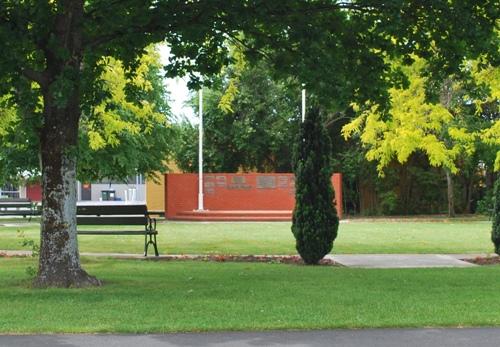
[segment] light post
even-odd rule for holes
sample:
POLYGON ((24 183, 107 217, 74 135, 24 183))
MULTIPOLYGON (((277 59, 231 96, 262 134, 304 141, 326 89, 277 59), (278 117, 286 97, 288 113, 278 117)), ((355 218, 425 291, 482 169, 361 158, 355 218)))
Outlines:
POLYGON ((204 209, 203 181, 203 92, 201 87, 199 93, 199 145, 198 152, 199 156, 198 160, 199 164, 198 195, 198 211, 203 211, 204 209))

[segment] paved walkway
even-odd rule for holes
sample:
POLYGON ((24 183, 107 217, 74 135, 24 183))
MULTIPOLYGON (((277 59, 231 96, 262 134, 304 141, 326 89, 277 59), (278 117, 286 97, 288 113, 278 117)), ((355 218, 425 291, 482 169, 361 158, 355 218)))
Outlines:
POLYGON ((181 346, 198 347, 206 346, 235 347, 248 347, 265 346, 280 347, 289 346, 293 347, 310 346, 314 347, 318 346, 355 347, 361 346, 380 347, 459 347, 482 346, 496 346, 500 340, 500 328, 473 328, 471 329, 372 329, 350 330, 298 331, 247 332, 201 333, 150 335, 38 335, 18 336, 0 336, 0 347, 20 346, 27 347, 57 347, 61 346, 96 347, 100 346, 113 347, 133 347, 137 346, 146 347, 177 347, 181 346))
MULTIPOLYGON (((341 255, 328 255, 325 257, 331 259, 336 262, 348 267, 365 268, 420 268, 443 267, 473 267, 478 266, 460 259, 472 259, 476 257, 484 257, 488 255, 484 254, 390 254, 343 254, 341 255)), ((103 257, 111 257, 121 259, 145 259, 143 255, 137 254, 111 253, 81 253, 82 256, 103 257)), ((179 258, 184 259, 199 258, 199 255, 160 255, 158 258, 149 256, 148 259, 175 259, 179 258)), ((0 250, 0 255, 25 257, 31 255, 31 251, 22 251, 0 250)))
POLYGON ((418 268, 441 267, 472 267, 477 265, 460 260, 461 259, 476 257, 478 255, 453 255, 431 254, 347 254, 345 255, 338 255, 328 256, 337 262, 347 267, 370 268, 418 268))

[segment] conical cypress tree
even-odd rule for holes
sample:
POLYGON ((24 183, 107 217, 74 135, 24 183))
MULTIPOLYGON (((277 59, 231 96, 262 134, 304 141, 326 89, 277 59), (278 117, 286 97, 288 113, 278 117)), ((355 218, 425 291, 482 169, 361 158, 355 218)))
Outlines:
POLYGON ((500 255, 500 174, 496 181, 494 192, 494 204, 493 217, 492 236, 492 240, 494 244, 495 248, 495 253, 500 255))
POLYGON ((323 125, 322 118, 318 109, 313 109, 307 116, 300 130, 294 153, 294 166, 296 195, 296 202, 293 217, 292 231, 296 240, 296 249, 306 264, 317 264, 324 256, 330 252, 337 234, 339 220, 334 204, 334 193, 331 181, 332 172, 330 163, 331 143, 329 136, 323 125))

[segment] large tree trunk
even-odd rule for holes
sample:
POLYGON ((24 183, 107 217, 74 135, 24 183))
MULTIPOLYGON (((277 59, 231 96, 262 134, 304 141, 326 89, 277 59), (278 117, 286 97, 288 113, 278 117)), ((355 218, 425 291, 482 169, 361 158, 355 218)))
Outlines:
POLYGON ((450 171, 451 170, 445 169, 446 174, 447 186, 447 191, 448 209, 448 213, 449 217, 455 217, 454 198, 454 191, 452 175, 450 171))
POLYGON ((35 281, 36 286, 45 287, 49 286, 66 287, 80 287, 101 284, 98 280, 88 275, 80 266, 76 227, 76 166, 75 153, 77 142, 78 116, 73 107, 61 112, 57 112, 46 120, 41 139, 42 178, 43 196, 41 230, 41 239, 38 276, 35 281))
POLYGON ((76 159, 80 113, 80 72, 82 57, 81 34, 81 21, 83 13, 83 0, 67 0, 62 2, 64 10, 58 15, 55 29, 59 46, 55 48, 46 47, 46 62, 45 79, 41 86, 44 103, 44 121, 40 136, 43 198, 42 196, 41 239, 38 275, 34 283, 37 287, 79 287, 99 285, 100 281, 86 273, 80 265, 76 228, 76 159), (67 51, 69 55, 63 56, 60 51, 67 51))

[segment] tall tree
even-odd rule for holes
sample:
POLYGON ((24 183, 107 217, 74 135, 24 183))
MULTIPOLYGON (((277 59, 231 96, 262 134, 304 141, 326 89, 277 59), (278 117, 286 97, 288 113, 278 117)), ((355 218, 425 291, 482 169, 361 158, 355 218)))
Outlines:
POLYGON ((333 171, 331 165, 331 142, 324 126, 324 122, 318 108, 312 110, 307 115, 306 119, 302 125, 295 146, 294 171, 296 180, 296 204, 293 212, 292 231, 296 240, 296 249, 306 264, 317 264, 324 256, 330 252, 337 234, 339 221, 334 204, 334 193, 331 181, 333 171))
MULTIPOLYGON (((156 171, 164 171, 164 161, 170 154, 172 143, 167 140, 173 136, 172 126, 167 121, 170 111, 166 101, 168 97, 160 74, 161 68, 159 53, 151 46, 140 59, 136 74, 130 78, 126 76, 127 72, 120 61, 106 56, 108 63, 100 77, 100 82, 105 93, 99 104, 85 111, 80 123, 78 152, 77 156, 79 163, 77 173, 78 178, 83 181, 99 180, 103 178, 123 179, 131 175, 140 174, 149 175, 156 171), (126 97, 126 90, 130 90, 130 95, 126 97), (141 155, 148 151, 148 156, 141 155)), ((38 156, 39 140, 36 134, 41 125, 41 108, 36 108, 29 111, 30 117, 22 117, 19 105, 10 105, 0 102, 0 183, 30 180, 38 180, 40 176, 40 165, 38 156)))
MULTIPOLYGON (((235 71, 238 67, 233 65, 223 71, 211 88, 204 91, 204 164, 206 172, 236 172, 241 169, 247 171, 256 170, 260 172, 290 172, 292 163, 291 145, 294 141, 298 130, 299 108, 299 87, 288 81, 273 81, 270 77, 271 71, 268 65, 262 61, 257 64, 235 71)), ((197 136, 197 129, 187 122, 179 124, 180 140, 175 149, 175 155, 178 166, 186 172, 193 172, 198 170, 197 142, 193 141, 197 136)), ((197 107, 195 96, 193 104, 197 107)))
MULTIPOLYGON (((498 101, 491 98, 492 89, 487 86, 481 87, 470 72, 470 67, 465 66, 468 71, 463 71, 459 77, 450 76, 440 83, 437 91, 439 102, 433 103, 427 100, 425 84, 430 81, 420 73, 426 68, 426 62, 422 59, 414 57, 415 62, 411 66, 402 68, 410 82, 408 88, 390 88, 392 105, 387 113, 376 105, 366 105, 358 109, 360 115, 342 129, 346 139, 353 134, 360 134, 361 141, 368 149, 366 157, 377 162, 380 175, 394 159, 403 164, 415 153, 422 152, 428 157, 431 165, 443 168, 446 176, 448 196, 448 209, 450 217, 454 215, 453 175, 459 171, 460 167, 459 163, 473 155, 480 141, 495 145, 495 140, 483 134, 491 134, 491 130, 497 127, 500 122, 498 115, 498 101), (491 119, 491 110, 485 113, 485 108, 496 108, 491 119)), ((490 66, 489 71, 495 74, 498 69, 490 66)), ((496 145, 496 151, 500 152, 496 145)))
POLYGON ((498 43, 493 32, 498 15, 497 0, 482 1, 476 0, 435 1, 428 3, 398 0, 381 3, 373 0, 342 1, 326 0, 274 2, 263 0, 226 0, 204 1, 168 0, 87 0, 52 0, 30 1, 5 0, 0 3, 0 37, 6 54, 0 55, 0 77, 1 95, 9 95, 20 105, 42 98, 43 116, 39 133, 43 194, 40 262, 36 284, 42 286, 81 286, 98 284, 97 280, 86 273, 80 265, 76 235, 76 158, 79 124, 84 107, 97 104, 102 95, 102 86, 96 82, 106 64, 102 56, 112 56, 121 60, 128 66, 136 67, 136 57, 151 43, 166 40, 171 47, 171 57, 167 69, 169 76, 190 75, 195 86, 200 76, 215 73, 228 61, 226 39, 241 41, 252 52, 258 51, 269 56, 274 66, 286 75, 296 75, 323 96, 336 95, 344 102, 386 97, 385 88, 397 78, 384 58, 400 55, 407 57, 415 51, 421 56, 433 58, 431 62, 436 71, 453 71, 465 56, 474 56, 480 53, 498 54, 498 43), (32 87, 33 82, 39 86, 35 92, 32 87))

